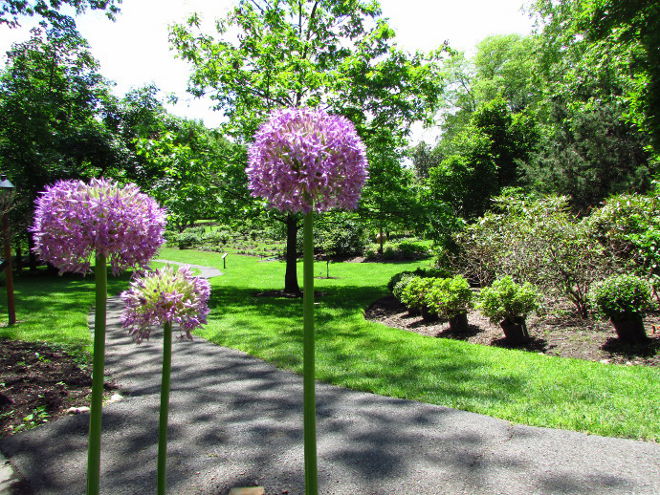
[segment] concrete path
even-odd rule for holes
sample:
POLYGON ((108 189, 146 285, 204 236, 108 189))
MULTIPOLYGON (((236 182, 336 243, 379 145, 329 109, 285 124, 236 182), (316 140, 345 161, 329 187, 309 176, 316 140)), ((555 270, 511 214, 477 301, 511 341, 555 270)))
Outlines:
POLYGON ((195 269, 199 270, 199 274, 196 275, 204 278, 210 278, 223 275, 223 273, 219 270, 213 267, 191 264, 162 259, 154 259, 153 261, 172 265, 183 266, 188 266, 195 269))
MULTIPOLYGON (((521 494, 660 495, 660 445, 649 443, 592 436, 574 432, 522 426, 481 415, 415 402, 390 398, 318 384, 318 438, 320 494, 328 495, 516 495, 521 494)), ((261 484, 268 494, 304 494, 302 438, 302 378, 235 350, 223 348, 196 337, 192 342, 182 341, 174 343, 169 446, 169 493, 175 495, 226 495, 231 487, 261 484)), ((161 347, 160 334, 136 346, 118 324, 119 304, 115 298, 109 302, 107 369, 113 380, 121 385, 126 399, 105 406, 102 463, 102 494, 113 495, 155 493, 156 456, 161 347)), ((78 495, 85 492, 87 414, 68 417, 0 441, 0 449, 32 486, 36 494, 78 495)))

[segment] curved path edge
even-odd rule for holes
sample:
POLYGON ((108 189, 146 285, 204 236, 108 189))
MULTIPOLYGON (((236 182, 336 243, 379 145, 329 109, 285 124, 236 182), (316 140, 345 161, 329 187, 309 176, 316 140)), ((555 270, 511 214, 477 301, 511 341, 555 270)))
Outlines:
MULTIPOLYGON (((517 425, 495 418, 433 405, 364 393, 320 383, 317 387, 319 474, 320 493, 330 495, 407 495, 501 495, 544 494, 655 495, 660 493, 660 446, 653 443, 588 435, 576 432, 517 425)), ((173 357, 168 469, 170 492, 180 495, 226 495, 231 487, 259 484, 270 494, 303 494, 302 409, 302 377, 233 349, 223 348, 196 336, 194 341, 179 341, 174 344, 173 357)), ((160 334, 137 346, 119 325, 121 305, 117 297, 108 300, 108 334, 106 370, 121 387, 126 399, 105 405, 102 456, 102 493, 117 495, 154 493, 161 357, 160 334)), ((71 495, 84 494, 88 415, 71 416, 0 441, 0 448, 28 481, 36 494, 71 495)))

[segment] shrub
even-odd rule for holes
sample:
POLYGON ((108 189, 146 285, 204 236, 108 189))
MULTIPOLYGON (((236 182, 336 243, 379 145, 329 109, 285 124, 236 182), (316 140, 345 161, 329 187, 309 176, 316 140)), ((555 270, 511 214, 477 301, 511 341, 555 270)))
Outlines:
POLYGON ((450 319, 462 314, 467 313, 473 306, 473 295, 468 282, 463 276, 457 276, 452 278, 439 278, 429 279, 431 282, 429 289, 425 292, 424 304, 432 314, 435 314, 444 319, 450 319))
POLYGON ((519 318, 525 318, 531 312, 537 309, 540 296, 534 287, 528 283, 521 285, 517 284, 509 275, 495 281, 492 285, 481 290, 479 308, 483 314, 495 323, 499 323, 501 320, 506 319, 513 321, 519 318))
POLYGON ((366 233, 364 227, 357 219, 355 214, 344 212, 330 212, 319 218, 316 227, 316 234, 318 241, 318 245, 324 254, 332 258, 343 258, 353 256, 358 256, 363 254, 366 246, 366 233))
POLYGON ((405 289, 408 285, 415 277, 412 273, 405 273, 397 282, 394 286, 391 292, 396 299, 401 302, 402 294, 405 289))
POLYGON ((401 293, 401 302, 410 309, 415 310, 420 310, 425 306, 427 293, 433 285, 435 279, 415 276, 408 283, 401 293))
POLYGON ((195 247, 201 245, 202 241, 202 237, 197 233, 189 231, 184 231, 176 236, 176 241, 178 245, 179 249, 185 249, 195 247))
POLYGON ((428 248, 423 243, 406 240, 398 243, 395 248, 395 251, 400 258, 401 259, 411 259, 411 260, 423 258, 428 257, 430 253, 428 248))
POLYGON ((577 220, 568 210, 568 198, 558 196, 548 196, 538 199, 523 198, 511 196, 495 198, 496 211, 489 212, 455 237, 460 252, 455 259, 456 270, 480 282, 482 286, 490 284, 495 278, 508 275, 517 280, 533 283, 548 295, 567 299, 574 305, 577 313, 584 317, 588 316, 587 293, 592 282, 612 273, 613 269, 602 246, 590 236, 586 224, 577 220))
POLYGON ((396 274, 391 277, 387 285, 388 290, 393 293, 394 288, 403 277, 412 276, 427 278, 447 278, 451 277, 451 272, 447 269, 434 267, 432 268, 418 268, 413 271, 403 271, 396 274))
POLYGON ((593 306, 602 314, 614 320, 634 314, 643 314, 653 308, 651 297, 651 287, 649 283, 640 277, 628 274, 610 277, 595 285, 589 292, 589 299, 593 306))
POLYGON ((613 256, 624 266, 628 263, 635 272, 642 277, 649 278, 656 290, 660 287, 660 214, 660 188, 646 195, 632 194, 624 194, 610 197, 603 206, 593 211, 586 221, 590 234, 613 256))

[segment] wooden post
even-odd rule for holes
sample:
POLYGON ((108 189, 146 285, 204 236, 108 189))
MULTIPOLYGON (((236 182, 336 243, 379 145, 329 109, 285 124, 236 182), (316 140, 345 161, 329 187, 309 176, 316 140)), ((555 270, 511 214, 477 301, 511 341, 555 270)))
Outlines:
POLYGON ((15 324, 16 320, 14 295, 13 276, 12 268, 11 249, 8 213, 4 213, 3 218, 4 251, 4 257, 6 261, 5 267, 8 313, 8 324, 11 325, 15 324))

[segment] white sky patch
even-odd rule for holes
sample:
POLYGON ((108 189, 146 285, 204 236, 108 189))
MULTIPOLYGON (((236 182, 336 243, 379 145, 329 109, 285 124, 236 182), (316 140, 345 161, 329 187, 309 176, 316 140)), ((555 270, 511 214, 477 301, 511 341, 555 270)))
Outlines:
MULTIPOLYGON (((203 120, 208 127, 217 126, 222 119, 221 112, 211 110, 212 103, 204 99, 196 99, 186 92, 190 68, 185 62, 178 60, 170 49, 168 39, 168 26, 174 23, 183 23, 192 12, 199 12, 206 32, 214 31, 213 20, 224 16, 235 2, 231 0, 124 0, 116 22, 109 21, 103 13, 91 12, 77 18, 78 29, 91 45, 93 54, 101 64, 101 73, 107 78, 117 83, 114 91, 117 96, 122 96, 130 89, 153 83, 162 90, 162 96, 174 93, 180 100, 168 109, 176 115, 203 120)), ((532 22, 521 10, 522 0, 386 0, 381 0, 383 13, 397 33, 397 44, 406 51, 437 49, 447 39, 453 48, 473 54, 475 45, 485 37, 494 34, 516 33, 525 35, 531 32, 532 22)), ((0 52, 4 54, 13 43, 26 40, 34 20, 27 20, 22 28, 10 30, 5 26, 0 26, 0 52)), ((417 124, 413 131, 412 142, 423 140, 431 143, 438 134, 436 127, 426 130, 417 124)))

